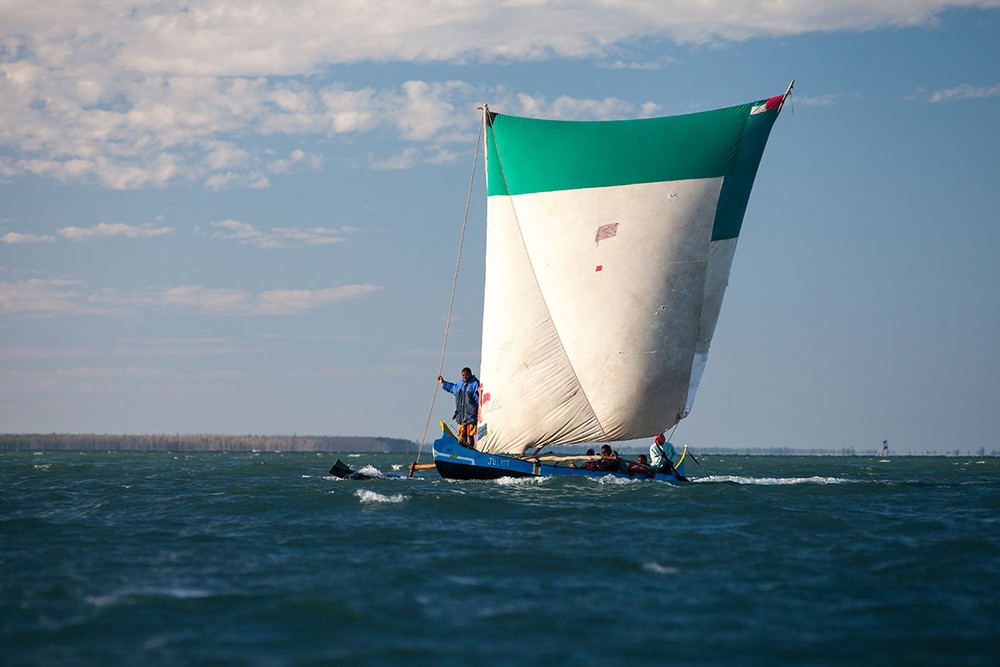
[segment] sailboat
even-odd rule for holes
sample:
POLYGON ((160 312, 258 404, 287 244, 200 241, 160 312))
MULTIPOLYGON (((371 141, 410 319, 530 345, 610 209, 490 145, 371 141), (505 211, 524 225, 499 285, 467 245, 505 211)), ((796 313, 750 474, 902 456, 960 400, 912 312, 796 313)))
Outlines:
MULTIPOLYGON (((487 224, 478 431, 474 447, 463 446, 443 421, 441 437, 433 443, 434 467, 447 479, 486 479, 556 475, 633 477, 626 469, 610 473, 575 464, 593 457, 556 454, 548 448, 635 440, 666 432, 689 414, 704 370, 751 190, 771 128, 793 88, 791 83, 783 94, 727 108, 670 117, 607 121, 546 120, 498 114, 483 106, 487 188, 487 224)), ((673 471, 654 473, 653 480, 683 480, 686 448, 673 471)))

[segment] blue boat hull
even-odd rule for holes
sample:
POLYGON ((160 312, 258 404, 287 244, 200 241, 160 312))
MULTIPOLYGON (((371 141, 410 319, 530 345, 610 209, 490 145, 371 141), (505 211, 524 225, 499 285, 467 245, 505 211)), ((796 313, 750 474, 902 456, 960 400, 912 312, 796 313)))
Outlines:
POLYGON ((433 456, 436 469, 443 478, 455 480, 488 480, 506 477, 571 476, 582 477, 603 477, 610 476, 626 479, 647 479, 672 482, 687 481, 684 475, 684 457, 678 464, 676 469, 670 474, 656 473, 652 478, 645 474, 630 474, 623 472, 612 472, 593 470, 581 467, 571 467, 565 463, 554 464, 529 461, 504 455, 488 454, 462 446, 447 428, 443 428, 442 436, 433 443, 433 456))

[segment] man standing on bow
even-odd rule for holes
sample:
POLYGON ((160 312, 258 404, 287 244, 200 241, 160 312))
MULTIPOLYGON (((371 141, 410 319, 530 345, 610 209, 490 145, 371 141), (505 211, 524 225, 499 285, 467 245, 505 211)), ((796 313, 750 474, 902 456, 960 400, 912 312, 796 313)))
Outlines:
POLYGON ((461 370, 462 381, 454 383, 446 381, 439 375, 438 380, 444 390, 456 396, 456 409, 453 417, 458 424, 458 435, 460 444, 470 448, 474 448, 474 441, 477 429, 479 398, 479 381, 473 374, 470 368, 466 367, 461 370))

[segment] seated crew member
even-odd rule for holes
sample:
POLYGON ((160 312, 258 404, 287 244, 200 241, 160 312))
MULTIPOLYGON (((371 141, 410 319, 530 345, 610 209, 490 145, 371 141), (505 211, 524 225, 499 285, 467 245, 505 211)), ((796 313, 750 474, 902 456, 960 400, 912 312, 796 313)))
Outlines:
POLYGON ((674 469, 673 458, 678 455, 672 443, 667 442, 663 432, 654 437, 654 442, 650 447, 649 453, 650 465, 654 471, 667 474, 671 474, 674 469))
POLYGON ((620 461, 616 452, 614 452, 609 444, 605 444, 601 446, 601 457, 597 462, 596 469, 608 472, 617 472, 620 468, 620 461))
POLYGON ((650 477, 655 477, 656 471, 650 467, 648 460, 645 454, 639 454, 635 463, 630 463, 627 470, 630 475, 640 474, 650 477))
MULTIPOLYGON (((597 461, 590 460, 584 463, 581 467, 588 469, 596 469, 597 465, 597 461)), ((586 451, 585 456, 595 456, 595 452, 593 448, 588 448, 586 451)), ((578 467, 575 462, 570 462, 569 466, 574 468, 578 467)))

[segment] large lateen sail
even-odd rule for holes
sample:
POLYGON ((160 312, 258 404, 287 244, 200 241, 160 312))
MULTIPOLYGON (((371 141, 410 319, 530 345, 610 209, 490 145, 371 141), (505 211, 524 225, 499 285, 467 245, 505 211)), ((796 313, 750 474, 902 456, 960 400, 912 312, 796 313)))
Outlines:
POLYGON ((718 110, 666 118, 590 122, 539 120, 485 112, 488 195, 486 273, 480 378, 482 387, 478 449, 485 452, 519 454, 537 446, 636 439, 651 436, 669 428, 690 411, 717 321, 749 195, 770 130, 787 95, 718 110))

